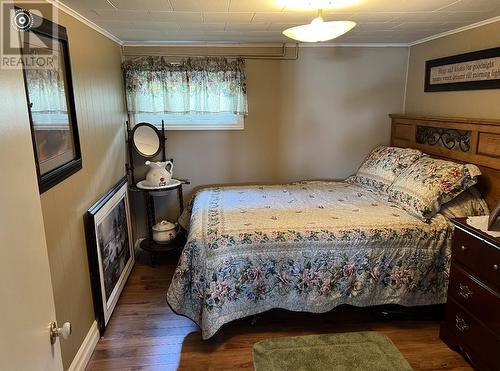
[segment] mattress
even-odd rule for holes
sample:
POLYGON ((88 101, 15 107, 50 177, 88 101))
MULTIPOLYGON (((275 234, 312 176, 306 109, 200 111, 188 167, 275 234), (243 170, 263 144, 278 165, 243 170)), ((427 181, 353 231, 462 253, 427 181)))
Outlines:
POLYGON ((189 317, 200 326, 204 339, 211 337, 224 324, 230 321, 276 308, 294 311, 326 312, 341 304, 368 306, 384 304, 399 304, 407 306, 438 304, 446 301, 452 227, 447 218, 439 213, 427 224, 388 202, 380 195, 356 185, 340 182, 325 182, 315 181, 281 185, 263 186, 214 187, 200 191, 191 206, 189 234, 167 294, 167 301, 175 312, 189 317))

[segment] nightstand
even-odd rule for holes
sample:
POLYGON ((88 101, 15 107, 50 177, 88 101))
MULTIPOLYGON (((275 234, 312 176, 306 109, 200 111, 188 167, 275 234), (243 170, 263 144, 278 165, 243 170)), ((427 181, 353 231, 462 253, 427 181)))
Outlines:
POLYGON ((478 370, 500 370, 500 240, 467 224, 465 217, 451 220, 455 225, 455 229, 453 239, 451 264, 445 320, 440 329, 440 337, 449 347, 458 351, 478 370))

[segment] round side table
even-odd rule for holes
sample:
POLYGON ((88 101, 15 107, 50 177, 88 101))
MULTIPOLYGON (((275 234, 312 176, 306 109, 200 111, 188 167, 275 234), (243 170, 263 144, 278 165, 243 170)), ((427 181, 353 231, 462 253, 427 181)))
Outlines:
POLYGON ((147 251, 150 255, 151 265, 154 266, 155 259, 158 253, 174 251, 183 247, 186 242, 186 237, 185 232, 180 226, 178 228, 176 237, 168 243, 156 243, 153 239, 152 227, 157 223, 156 219, 155 210, 154 198, 158 198, 167 195, 171 192, 177 190, 179 210, 181 215, 184 209, 182 186, 185 184, 190 184, 189 180, 181 179, 177 179, 181 182, 177 185, 167 189, 145 189, 139 188, 135 185, 129 187, 130 190, 134 192, 141 192, 144 196, 147 215, 148 237, 141 241, 140 246, 143 250, 147 251))

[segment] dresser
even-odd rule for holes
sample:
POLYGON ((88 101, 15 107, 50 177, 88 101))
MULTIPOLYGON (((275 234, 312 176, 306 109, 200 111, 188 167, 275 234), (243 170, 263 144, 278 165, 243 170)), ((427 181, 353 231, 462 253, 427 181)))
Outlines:
POLYGON ((452 219, 455 226, 452 249, 452 255, 445 320, 440 329, 440 338, 451 348, 460 352, 472 365, 476 370, 500 370, 500 239, 487 234, 467 224, 465 218, 452 219))

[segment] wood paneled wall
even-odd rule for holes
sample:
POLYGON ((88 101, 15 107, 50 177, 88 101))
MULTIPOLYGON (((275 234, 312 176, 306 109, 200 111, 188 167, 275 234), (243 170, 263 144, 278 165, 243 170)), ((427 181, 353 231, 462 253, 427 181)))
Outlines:
MULTIPOLYGON (((94 320, 94 314, 87 260, 86 244, 83 223, 83 217, 89 206, 116 183, 125 173, 124 121, 126 120, 121 69, 121 54, 119 45, 86 26, 63 12, 59 12, 59 23, 67 28, 71 61, 76 109, 82 153, 83 169, 43 194, 41 198, 57 316, 59 322, 71 321, 73 326, 73 335, 61 343, 64 366, 68 368, 94 320)), ((20 96, 18 100, 20 105, 25 105, 25 96, 20 96)))

